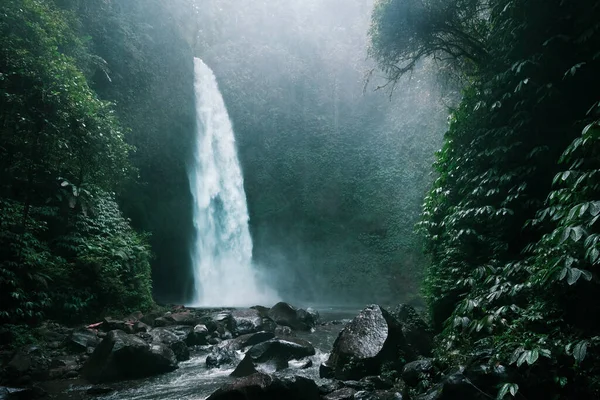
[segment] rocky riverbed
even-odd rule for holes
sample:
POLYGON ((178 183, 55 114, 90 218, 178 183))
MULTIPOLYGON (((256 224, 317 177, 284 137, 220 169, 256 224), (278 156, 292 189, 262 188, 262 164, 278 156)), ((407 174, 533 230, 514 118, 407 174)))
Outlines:
POLYGON ((445 371, 431 355, 433 336, 428 326, 412 307, 403 304, 387 311, 378 305, 370 305, 362 310, 298 309, 284 302, 269 308, 259 306, 247 309, 192 309, 178 306, 165 313, 135 314, 123 319, 108 319, 82 327, 70 328, 50 322, 41 327, 42 342, 36 346, 27 346, 3 355, 1 398, 106 399, 193 399, 225 400, 230 399, 319 399, 332 400, 355 399, 412 399, 427 400, 463 398, 479 398, 483 392, 472 382, 500 375, 503 371, 481 370, 483 363, 476 363, 459 370, 445 371))

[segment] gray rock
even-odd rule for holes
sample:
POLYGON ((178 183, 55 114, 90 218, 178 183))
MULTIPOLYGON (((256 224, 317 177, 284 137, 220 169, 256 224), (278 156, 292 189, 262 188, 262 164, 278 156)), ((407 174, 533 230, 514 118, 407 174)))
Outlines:
POLYGON ((257 373, 249 376, 237 379, 233 382, 222 387, 208 397, 208 400, 231 400, 235 399, 246 400, 320 400, 319 390, 315 382, 307 378, 299 376, 283 377, 273 377, 266 374, 257 373))
POLYGON ((433 346, 433 332, 432 330, 412 306, 405 304, 399 304, 390 314, 402 325, 402 331, 408 343, 416 354, 427 357, 431 355, 433 346))
POLYGON ((76 350, 84 352, 87 348, 91 347, 95 348, 100 342, 100 339, 95 331, 88 329, 82 329, 74 331, 69 338, 69 342, 72 348, 76 350))
POLYGON ((258 311, 254 309, 243 309, 232 311, 231 316, 232 321, 231 323, 232 327, 232 331, 236 337, 237 336, 257 332, 262 330, 262 325, 263 319, 258 311))
POLYGON ((377 375, 381 373, 381 369, 384 364, 392 365, 396 370, 401 367, 401 360, 413 361, 416 357, 408 345, 402 331, 401 327, 395 319, 378 305, 370 305, 363 310, 348 324, 342 330, 334 343, 332 351, 328 360, 323 367, 324 373, 333 374, 336 378, 341 380, 358 379, 370 375, 377 375))
POLYGON ((294 330, 309 331, 315 326, 313 316, 304 310, 296 308, 285 302, 279 302, 268 311, 268 316, 279 325, 287 326, 294 330))
POLYGON ((230 349, 225 346, 221 347, 215 345, 206 359, 206 366, 209 368, 215 368, 220 367, 226 365, 230 365, 237 361, 236 352, 230 349))
POLYGON ((119 330, 109 331, 106 338, 99 344, 82 369, 82 375, 91 382, 105 382, 141 378, 171 371, 177 368, 177 360, 172 350, 163 343, 149 344, 137 336, 128 334, 119 330))
POLYGON ((433 359, 428 358, 410 362, 406 364, 403 368, 402 373, 402 378, 408 386, 415 387, 417 386, 423 374, 430 373, 433 369, 433 359))
POLYGON ((239 336, 228 343, 228 347, 233 350, 240 350, 246 347, 255 345, 266 341, 274 338, 276 336, 272 333, 263 331, 239 336))
POLYGON ((200 346, 208 344, 209 334, 208 328, 203 324, 198 324, 191 330, 185 340, 186 344, 189 346, 200 346))
POLYGON ((322 398, 324 399, 322 400, 351 400, 354 398, 354 394, 357 392, 354 389, 347 387, 344 388, 340 389, 330 393, 322 398))

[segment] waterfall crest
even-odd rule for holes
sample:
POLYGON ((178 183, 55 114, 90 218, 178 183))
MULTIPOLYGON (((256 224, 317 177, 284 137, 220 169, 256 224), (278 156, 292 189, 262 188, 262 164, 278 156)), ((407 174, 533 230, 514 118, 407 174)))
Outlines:
POLYGON ((188 171, 190 186, 194 202, 193 220, 195 231, 195 242, 191 253, 194 276, 195 293, 192 306, 246 306, 259 304, 270 305, 278 300, 274 291, 258 281, 257 276, 252 264, 252 242, 248 224, 249 218, 240 165, 237 156, 233 128, 215 77, 212 71, 202 60, 194 58, 195 74, 196 119, 197 127, 194 161, 188 171))

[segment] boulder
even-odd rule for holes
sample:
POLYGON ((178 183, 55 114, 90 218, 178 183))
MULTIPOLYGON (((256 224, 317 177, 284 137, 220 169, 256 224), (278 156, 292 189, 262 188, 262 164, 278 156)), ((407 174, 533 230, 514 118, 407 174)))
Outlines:
POLYGON ((432 330, 412 306, 405 304, 399 304, 390 314, 401 324, 403 333, 407 342, 413 349, 416 354, 427 357, 431 356, 433 347, 433 332, 432 330))
POLYGON ((279 337, 294 336, 296 336, 295 335, 291 328, 287 326, 277 326, 274 331, 274 334, 279 337))
POLYGON ((225 346, 221 347, 215 345, 206 359, 206 364, 207 368, 215 368, 220 367, 226 365, 230 365, 237 361, 237 357, 235 351, 230 349, 225 346))
POLYGON ((70 335, 68 340, 71 348, 75 350, 85 352, 90 347, 94 348, 101 342, 97 335, 96 331, 89 329, 85 329, 76 330, 70 335))
POLYGON ((191 330, 185 340, 186 344, 189 346, 200 346, 208 344, 208 340, 210 336, 208 329, 205 324, 198 324, 191 330))
POLYGON ((282 377, 273 377, 266 374, 257 373, 249 376, 237 379, 233 382, 222 387, 208 397, 208 400, 277 400, 285 399, 290 400, 320 400, 319 389, 313 380, 300 376, 282 377))
POLYGON ((135 333, 145 332, 149 332, 151 329, 152 328, 148 325, 140 321, 136 321, 133 325, 133 329, 135 333))
POLYGON ((174 353, 178 361, 184 361, 189 360, 190 356, 189 350, 186 344, 182 339, 182 335, 184 338, 188 335, 184 334, 177 335, 173 329, 170 329, 174 327, 158 327, 151 330, 149 333, 152 339, 152 344, 157 344, 161 343, 167 345, 174 353))
MULTIPOLYGON (((248 350, 244 358, 232 375, 238 377, 243 376, 247 376, 256 372, 271 373, 288 368, 290 360, 299 360, 315 354, 315 349, 310 343, 303 340, 294 338, 293 340, 271 339, 255 345, 248 350)), ((300 369, 307 368, 312 365, 311 359, 305 359, 300 362, 295 367, 300 369)))
POLYGON ((228 343, 228 347, 233 350, 240 350, 246 347, 251 346, 273 339, 276 336, 271 332, 261 331, 263 332, 258 332, 239 336, 228 343))
POLYGON ((82 375, 92 383, 115 381, 127 379, 135 379, 154 375, 175 370, 177 366, 177 360, 172 350, 167 346, 161 343, 155 344, 149 344, 135 335, 129 335, 120 330, 112 330, 100 343, 86 362, 82 370, 82 375))
POLYGON ((294 330, 309 331, 315 326, 315 321, 313 320, 313 316, 306 311, 301 309, 298 309, 284 302, 279 302, 268 311, 268 316, 279 325, 287 326, 294 330))
POLYGON ((49 378, 49 372, 51 361, 42 351, 40 347, 33 345, 22 347, 14 354, 8 363, 5 370, 7 377, 11 382, 22 383, 29 379, 44 380, 49 378))
POLYGON ((105 317, 100 327, 107 332, 114 330, 121 330, 127 333, 135 333, 133 327, 134 323, 131 321, 127 321, 116 319, 109 317, 105 317))
POLYGON ((324 399, 322 400, 351 400, 354 398, 354 394, 357 392, 354 389, 347 387, 344 388, 340 389, 330 393, 322 398, 324 399))
POLYGON ((299 359, 310 356, 315 355, 315 349, 312 344, 304 340, 296 338, 288 338, 284 339, 280 338, 275 338, 255 345, 248 350, 247 354, 253 359, 255 363, 265 363, 274 362, 278 365, 287 365, 288 360, 299 359))
POLYGON ((355 393, 353 399, 356 400, 402 400, 403 396, 399 393, 394 391, 387 391, 378 390, 374 391, 359 391, 355 393))
POLYGON ((175 325, 187 325, 193 327, 201 323, 200 318, 194 313, 188 310, 184 310, 184 311, 167 314, 163 317, 175 325))
POLYGON ((231 316, 231 332, 236 336, 257 332, 262 330, 262 325, 263 319, 258 311, 254 309, 241 309, 232 311, 231 316))
POLYGON ((413 361, 408 363, 403 367, 402 374, 402 378, 407 385, 412 387, 416 387, 424 375, 427 374, 433 370, 433 359, 427 358, 413 361))
MULTIPOLYGON (((461 372, 455 372, 443 377, 442 381, 426 393, 416 396, 414 400, 443 400, 466 399, 479 400, 488 399, 490 396, 486 394, 482 389, 488 389, 486 388, 476 388, 471 381, 461 372)), ((496 390, 494 387, 492 390, 496 390)))
POLYGON ((370 305, 364 309, 348 324, 342 330, 335 341, 329 358, 322 369, 340 380, 359 379, 368 375, 377 375, 381 373, 381 369, 384 364, 398 370, 403 366, 402 360, 411 361, 416 358, 406 341, 401 327, 393 317, 378 305, 370 305))
POLYGON ((247 355, 245 356, 235 369, 230 375, 234 377, 244 377, 255 374, 260 371, 256 367, 251 357, 247 355))
POLYGON ((335 380, 324 380, 319 386, 319 391, 321 395, 326 395, 335 391, 343 388, 343 386, 342 382, 335 380))

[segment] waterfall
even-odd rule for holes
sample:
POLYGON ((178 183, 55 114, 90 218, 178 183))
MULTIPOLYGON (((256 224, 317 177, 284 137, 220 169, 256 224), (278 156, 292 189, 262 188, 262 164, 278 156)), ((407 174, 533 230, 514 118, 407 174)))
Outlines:
POLYGON ((201 59, 194 58, 197 135, 193 162, 188 171, 190 186, 194 202, 193 219, 195 231, 195 242, 191 253, 194 276, 195 293, 192 306, 246 306, 259 304, 271 305, 278 299, 273 290, 259 282, 252 263, 252 241, 248 225, 249 217, 243 183, 243 178, 237 155, 233 128, 215 77, 212 71, 201 59))

